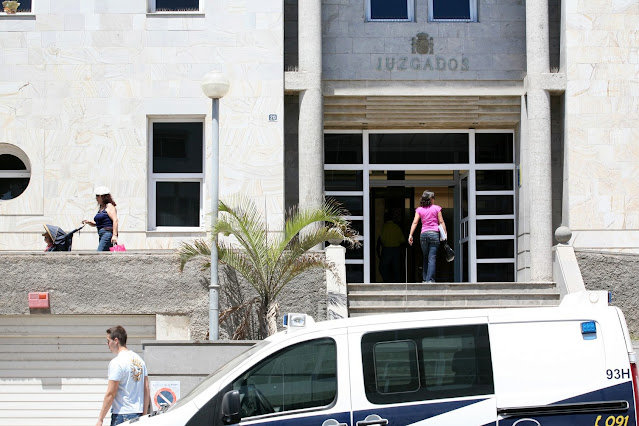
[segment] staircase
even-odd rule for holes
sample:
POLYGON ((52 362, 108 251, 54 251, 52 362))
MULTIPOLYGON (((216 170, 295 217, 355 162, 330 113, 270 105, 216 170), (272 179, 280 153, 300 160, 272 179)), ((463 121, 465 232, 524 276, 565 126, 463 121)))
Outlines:
POLYGON ((382 283, 358 283, 348 284, 348 304, 349 316, 353 317, 374 314, 433 310, 450 309, 523 307, 542 306, 555 306, 559 304, 560 296, 555 283, 507 282, 489 282, 487 283, 400 283, 396 284, 382 283))

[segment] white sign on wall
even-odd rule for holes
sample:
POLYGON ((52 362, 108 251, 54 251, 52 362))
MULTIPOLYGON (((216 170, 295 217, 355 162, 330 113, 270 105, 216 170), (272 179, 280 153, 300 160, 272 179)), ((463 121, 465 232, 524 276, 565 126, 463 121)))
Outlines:
POLYGON ((169 406, 174 404, 180 397, 180 381, 150 381, 150 394, 154 411, 158 411, 167 405, 169 406))

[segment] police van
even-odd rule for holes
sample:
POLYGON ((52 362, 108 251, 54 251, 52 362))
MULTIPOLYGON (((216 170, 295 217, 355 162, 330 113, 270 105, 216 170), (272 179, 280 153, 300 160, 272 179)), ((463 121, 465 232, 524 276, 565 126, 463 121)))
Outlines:
POLYGON ((280 426, 469 425, 545 426, 550 425, 637 426, 637 363, 623 313, 609 304, 606 292, 583 292, 566 296, 558 307, 437 311, 361 317, 315 323, 303 314, 290 314, 286 317, 287 329, 259 343, 207 378, 185 397, 165 411, 141 418, 134 423, 141 425, 276 425, 280 426))

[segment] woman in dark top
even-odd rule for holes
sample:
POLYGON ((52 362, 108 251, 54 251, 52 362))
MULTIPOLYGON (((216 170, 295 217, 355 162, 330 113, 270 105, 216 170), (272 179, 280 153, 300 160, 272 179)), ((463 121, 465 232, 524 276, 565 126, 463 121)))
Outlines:
POLYGON ((97 251, 109 251, 109 248, 117 244, 118 230, 118 222, 116 204, 111 197, 110 192, 107 187, 97 187, 95 190, 96 196, 96 200, 99 206, 99 209, 93 220, 83 220, 82 223, 97 227, 99 239, 99 243, 97 251))

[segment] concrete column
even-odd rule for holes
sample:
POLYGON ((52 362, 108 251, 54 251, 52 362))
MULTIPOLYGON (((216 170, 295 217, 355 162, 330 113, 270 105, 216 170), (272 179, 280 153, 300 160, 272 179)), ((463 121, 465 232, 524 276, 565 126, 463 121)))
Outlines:
POLYGON ((298 2, 299 72, 303 73, 306 84, 306 89, 300 93, 299 112, 299 207, 304 208, 310 208, 317 207, 322 203, 324 191, 323 154, 323 110, 322 87, 322 23, 321 0, 302 0, 298 2))
POLYGON ((528 134, 527 142, 529 147, 528 164, 523 165, 528 169, 529 182, 526 183, 529 189, 530 223, 530 278, 534 281, 552 281, 552 198, 551 175, 551 141, 550 94, 540 86, 541 74, 549 73, 549 61, 548 0, 527 0, 526 7, 527 86, 528 134))
POLYGON ((346 279, 345 254, 346 250, 343 246, 331 243, 326 249, 326 260, 334 265, 333 270, 326 270, 327 299, 327 320, 348 318, 347 290, 346 279))

